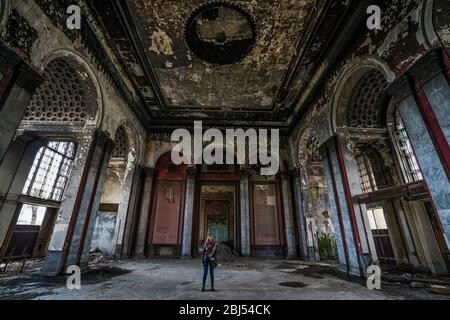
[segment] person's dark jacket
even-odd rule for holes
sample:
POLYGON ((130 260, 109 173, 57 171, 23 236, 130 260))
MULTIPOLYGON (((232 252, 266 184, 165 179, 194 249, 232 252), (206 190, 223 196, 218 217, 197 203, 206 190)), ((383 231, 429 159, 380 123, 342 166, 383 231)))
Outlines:
POLYGON ((215 242, 210 246, 210 249, 208 253, 208 245, 205 245, 203 249, 202 257, 202 261, 203 263, 207 263, 207 257, 209 261, 210 260, 214 258, 215 260, 216 256, 217 246, 215 242))

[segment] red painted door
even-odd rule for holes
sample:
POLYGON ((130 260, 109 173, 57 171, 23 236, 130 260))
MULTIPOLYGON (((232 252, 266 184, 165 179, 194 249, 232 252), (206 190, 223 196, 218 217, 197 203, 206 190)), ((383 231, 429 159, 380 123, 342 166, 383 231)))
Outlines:
POLYGON ((254 224, 253 228, 255 245, 280 245, 279 223, 276 190, 275 184, 255 184, 253 190, 253 204, 254 224))
POLYGON ((173 245, 178 244, 179 229, 180 225, 182 209, 182 181, 157 181, 155 193, 156 197, 155 216, 152 244, 173 245))

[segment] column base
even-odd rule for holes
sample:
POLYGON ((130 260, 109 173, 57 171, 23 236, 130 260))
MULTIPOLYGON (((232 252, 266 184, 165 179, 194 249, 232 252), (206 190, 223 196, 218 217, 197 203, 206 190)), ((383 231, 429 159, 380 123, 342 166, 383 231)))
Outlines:
POLYGON ((49 250, 48 252, 43 266, 42 273, 46 275, 51 275, 55 276, 64 272, 65 271, 62 271, 63 267, 62 264, 63 256, 63 252, 61 251, 51 251, 49 250))
POLYGON ((147 259, 146 255, 143 253, 135 253, 135 259, 147 259))
POLYGON ((115 246, 114 253, 113 255, 115 259, 122 259, 122 245, 120 244, 119 246, 119 244, 115 246))

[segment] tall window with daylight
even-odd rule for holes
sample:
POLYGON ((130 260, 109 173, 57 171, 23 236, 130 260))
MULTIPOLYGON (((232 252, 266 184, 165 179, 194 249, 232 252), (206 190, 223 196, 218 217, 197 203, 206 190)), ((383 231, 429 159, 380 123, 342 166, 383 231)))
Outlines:
POLYGON ((66 186, 75 154, 75 144, 71 142, 49 142, 46 146, 41 148, 36 155, 32 168, 28 176, 27 181, 23 190, 23 194, 29 196, 46 200, 61 201, 64 190, 66 186))
POLYGON ((366 154, 362 154, 356 158, 357 165, 358 167, 358 171, 360 178, 361 185, 362 191, 363 193, 367 193, 375 191, 377 191, 377 187, 375 177, 374 175, 372 166, 369 158, 366 154))
POLYGON ((423 180, 423 177, 415 156, 409 139, 402 120, 397 109, 396 114, 396 122, 395 120, 396 129, 394 133, 395 140, 400 153, 401 162, 404 169, 404 175, 407 182, 409 183, 418 181, 423 180))

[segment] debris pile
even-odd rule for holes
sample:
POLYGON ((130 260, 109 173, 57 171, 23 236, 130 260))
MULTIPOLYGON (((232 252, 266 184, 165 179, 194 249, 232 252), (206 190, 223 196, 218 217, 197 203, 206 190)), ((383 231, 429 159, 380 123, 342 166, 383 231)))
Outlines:
POLYGON ((6 261, 0 263, 0 276, 6 276, 11 274, 28 273, 36 272, 40 272, 44 263, 45 259, 32 259, 28 260, 24 260, 6 261))
POLYGON ((97 264, 102 263, 111 262, 114 260, 114 256, 108 254, 102 251, 100 248, 96 247, 96 248, 91 249, 89 255, 89 264, 97 264))
POLYGON ((389 267, 391 268, 385 266, 383 271, 382 278, 385 281, 391 283, 404 284, 408 285, 411 289, 416 290, 427 290, 433 293, 437 294, 446 295, 450 295, 450 278, 446 277, 439 276, 434 276, 424 270, 420 271, 410 269, 409 271, 406 267, 397 266, 389 267))
POLYGON ((223 243, 219 243, 217 246, 217 251, 216 255, 219 262, 219 263, 224 262, 232 262, 236 261, 239 257, 239 254, 229 246, 223 243))

